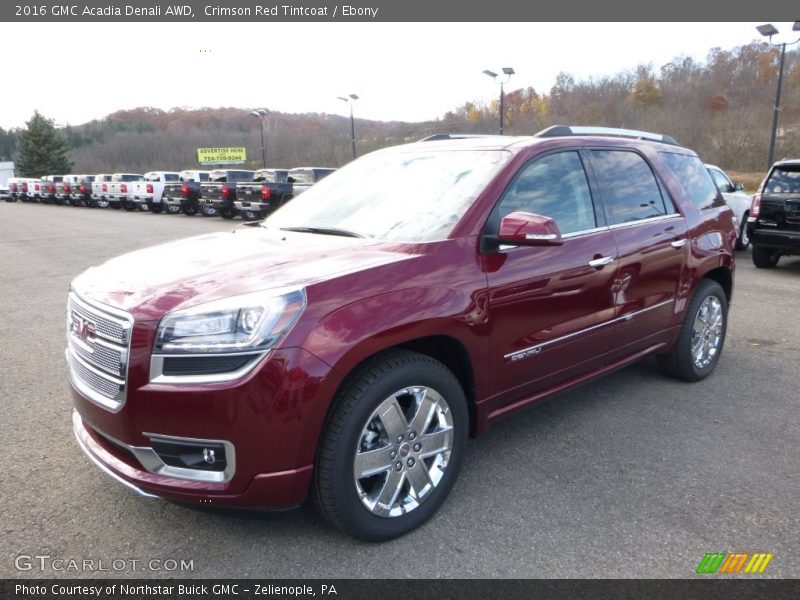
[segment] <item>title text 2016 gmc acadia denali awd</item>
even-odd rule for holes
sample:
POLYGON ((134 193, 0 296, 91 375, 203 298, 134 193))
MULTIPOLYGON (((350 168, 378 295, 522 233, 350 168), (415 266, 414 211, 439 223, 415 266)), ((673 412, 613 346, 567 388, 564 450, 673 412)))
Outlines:
POLYGON ((80 446, 101 469, 137 492, 189 503, 280 508, 296 506, 311 495, 329 521, 358 537, 375 541, 401 535, 432 517, 452 488, 464 456, 467 435, 478 435, 496 418, 655 353, 665 372, 693 382, 711 374, 722 351, 733 284, 735 229, 731 215, 699 157, 666 136, 637 132, 557 126, 528 138, 447 136, 374 152, 332 174, 256 226, 202 236, 128 254, 86 271, 74 280, 68 299, 66 355, 74 399, 73 427, 80 446))

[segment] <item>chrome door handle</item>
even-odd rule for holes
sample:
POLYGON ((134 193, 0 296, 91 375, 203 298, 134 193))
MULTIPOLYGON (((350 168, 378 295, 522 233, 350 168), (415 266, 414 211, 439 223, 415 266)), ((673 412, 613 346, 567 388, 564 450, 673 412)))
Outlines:
POLYGON ((680 248, 686 245, 688 241, 687 239, 681 239, 673 241, 672 241, 670 245, 674 248, 680 248))
POLYGON ((601 267, 610 264, 614 261, 614 257, 607 256, 609 257, 603 257, 594 259, 589 261, 589 266, 595 268, 601 267))

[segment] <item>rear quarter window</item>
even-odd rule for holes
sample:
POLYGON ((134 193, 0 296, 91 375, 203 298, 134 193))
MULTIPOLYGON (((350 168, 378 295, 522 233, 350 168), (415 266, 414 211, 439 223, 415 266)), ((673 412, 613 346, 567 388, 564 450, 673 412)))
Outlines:
POLYGON ((699 210, 726 206, 711 176, 702 161, 696 156, 667 152, 659 152, 670 171, 674 174, 685 193, 695 207, 699 210))

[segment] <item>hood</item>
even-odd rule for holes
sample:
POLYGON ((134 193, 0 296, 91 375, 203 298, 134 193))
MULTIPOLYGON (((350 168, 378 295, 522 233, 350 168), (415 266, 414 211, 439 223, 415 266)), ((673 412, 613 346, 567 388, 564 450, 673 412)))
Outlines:
POLYGON ((73 281, 72 287, 80 296, 130 312, 137 319, 158 319, 169 311, 236 295, 263 290, 307 285, 346 274, 410 258, 407 248, 378 241, 337 236, 277 231, 255 226, 239 228, 229 232, 198 236, 129 253, 87 270, 73 281))

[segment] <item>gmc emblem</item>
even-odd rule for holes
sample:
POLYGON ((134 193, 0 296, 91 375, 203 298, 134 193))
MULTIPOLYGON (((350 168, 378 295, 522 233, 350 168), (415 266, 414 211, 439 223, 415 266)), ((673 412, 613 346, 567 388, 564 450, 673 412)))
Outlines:
POLYGON ((94 334, 96 330, 95 326, 87 320, 74 313, 73 312, 71 329, 73 334, 77 336, 82 342, 87 342, 90 335, 94 334))

